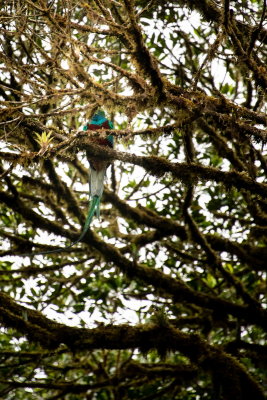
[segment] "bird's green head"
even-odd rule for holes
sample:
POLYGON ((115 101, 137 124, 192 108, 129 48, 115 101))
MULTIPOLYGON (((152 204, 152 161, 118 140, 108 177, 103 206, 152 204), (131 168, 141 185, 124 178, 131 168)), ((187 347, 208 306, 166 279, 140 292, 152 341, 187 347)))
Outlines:
POLYGON ((105 117, 105 113, 104 111, 100 109, 101 110, 99 110, 94 114, 92 118, 94 120, 103 119, 107 118, 105 117))

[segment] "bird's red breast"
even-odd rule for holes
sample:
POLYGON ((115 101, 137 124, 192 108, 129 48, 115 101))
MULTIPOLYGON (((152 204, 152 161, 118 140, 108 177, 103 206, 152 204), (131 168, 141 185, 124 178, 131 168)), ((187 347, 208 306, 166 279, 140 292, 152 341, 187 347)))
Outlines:
POLYGON ((91 130, 106 129, 110 129, 109 121, 107 120, 104 121, 104 122, 99 125, 98 124, 94 124, 92 123, 87 125, 87 130, 91 130))
MULTIPOLYGON (((104 146, 113 147, 112 143, 106 138, 102 137, 92 137, 90 140, 94 143, 104 146)), ((91 130, 93 131, 101 129, 110 129, 109 121, 107 120, 100 125, 94 124, 88 124, 87 126, 87 130, 91 130)))

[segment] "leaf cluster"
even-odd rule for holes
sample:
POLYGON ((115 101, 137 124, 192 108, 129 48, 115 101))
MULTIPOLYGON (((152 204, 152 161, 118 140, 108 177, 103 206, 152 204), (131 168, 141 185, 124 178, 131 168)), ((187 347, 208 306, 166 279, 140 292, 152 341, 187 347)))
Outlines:
POLYGON ((265 22, 267 3, 255 0, 234 2, 138 0, 50 1, 19 0, 5 2, 0 13, 0 155, 0 230, 1 234, 0 267, 0 342, 0 397, 8 399, 143 399, 200 399, 237 400, 263 399, 267 392, 266 238, 267 234, 266 136, 267 38, 265 22), (110 162, 99 220, 95 220, 82 241, 75 247, 42 256, 37 253, 63 248, 79 237, 88 207, 88 165, 85 154, 110 162), (87 133, 81 129, 100 107, 114 123, 115 130, 87 133), (116 149, 105 149, 92 143, 92 137, 110 134, 114 134, 116 149))

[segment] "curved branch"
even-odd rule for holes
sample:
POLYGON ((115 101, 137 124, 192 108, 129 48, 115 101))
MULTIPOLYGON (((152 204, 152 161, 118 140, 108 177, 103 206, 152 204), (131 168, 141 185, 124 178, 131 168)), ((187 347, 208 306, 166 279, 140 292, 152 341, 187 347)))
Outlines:
POLYGON ((204 370, 215 373, 220 374, 221 385, 225 398, 230 399, 234 392, 236 398, 256 398, 260 400, 265 399, 261 388, 240 363, 222 350, 214 346, 210 345, 197 334, 190 334, 182 332, 166 322, 162 325, 149 324, 136 326, 119 325, 115 327, 111 325, 90 329, 71 327, 57 323, 44 316, 39 312, 19 305, 10 297, 0 292, 1 322, 7 327, 11 327, 28 337, 30 341, 39 342, 44 348, 56 348, 63 344, 74 351, 89 349, 138 349, 145 353, 155 348, 160 354, 164 354, 168 351, 179 351, 204 370), (23 316, 27 316, 24 320, 23 316))
POLYGON ((191 179, 199 179, 205 181, 213 181, 225 184, 228 188, 232 186, 238 189, 244 189, 262 196, 266 198, 267 194, 267 184, 257 182, 245 174, 234 171, 227 172, 216 169, 216 168, 204 166, 200 164, 194 163, 189 164, 185 163, 174 163, 170 162, 164 158, 156 156, 139 156, 132 154, 113 150, 90 144, 86 149, 89 156, 95 157, 111 161, 116 159, 125 162, 140 166, 153 175, 157 176, 161 176, 170 171, 174 177, 186 183, 191 179))

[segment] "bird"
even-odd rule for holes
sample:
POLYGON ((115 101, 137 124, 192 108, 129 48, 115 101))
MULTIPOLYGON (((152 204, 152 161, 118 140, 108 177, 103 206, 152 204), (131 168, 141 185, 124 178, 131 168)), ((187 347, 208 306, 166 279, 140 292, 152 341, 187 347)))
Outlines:
MULTIPOLYGON (((80 240, 84 237, 89 227, 95 214, 98 218, 100 214, 100 203, 103 192, 104 186, 104 181, 107 169, 110 163, 104 160, 100 160, 92 157, 86 151, 87 158, 89 162, 90 166, 90 181, 89 179, 90 196, 91 200, 89 209, 83 231, 80 238, 77 238, 80 240)), ((100 110, 94 114, 90 122, 83 127, 83 131, 95 131, 101 129, 114 129, 113 123, 107 119, 103 110, 100 110)), ((101 146, 113 148, 114 146, 114 140, 113 135, 109 135, 106 137, 95 137, 90 139, 90 141, 97 144, 101 146)))
MULTIPOLYGON (((86 151, 86 155, 90 166, 89 190, 90 196, 90 201, 87 216, 83 228, 79 237, 72 243, 65 247, 42 252, 34 252, 27 254, 22 254, 22 256, 42 255, 60 252, 70 248, 82 240, 86 234, 95 215, 98 217, 100 216, 100 203, 104 188, 104 181, 107 169, 110 163, 104 160, 100 160, 92 157, 86 151)), ((91 120, 83 127, 83 131, 94 131, 104 129, 114 129, 113 123, 107 119, 103 110, 98 110, 93 116, 91 120)), ((114 138, 111 134, 106 137, 91 137, 90 142, 100 145, 100 146, 114 148, 114 138)))

